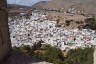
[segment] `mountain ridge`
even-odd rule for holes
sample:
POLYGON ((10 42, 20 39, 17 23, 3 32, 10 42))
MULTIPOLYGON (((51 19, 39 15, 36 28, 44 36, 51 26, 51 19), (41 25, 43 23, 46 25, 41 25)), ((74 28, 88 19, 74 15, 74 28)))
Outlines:
POLYGON ((65 10, 73 6, 73 7, 83 9, 85 9, 83 10, 87 13, 94 14, 96 11, 96 6, 95 8, 96 4, 96 1, 94 0, 51 0, 53 1, 43 2, 42 1, 33 5, 33 7, 38 8, 46 8, 53 9, 53 8, 57 9, 64 8, 65 10))

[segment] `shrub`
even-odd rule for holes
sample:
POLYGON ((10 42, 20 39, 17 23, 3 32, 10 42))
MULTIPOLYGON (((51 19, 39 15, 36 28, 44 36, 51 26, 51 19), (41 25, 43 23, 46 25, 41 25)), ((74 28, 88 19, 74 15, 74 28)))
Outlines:
POLYGON ((75 50, 70 50, 68 55, 70 55, 65 59, 64 63, 67 64, 65 63, 70 64, 92 64, 93 62, 93 52, 94 52, 93 48, 89 48, 81 49, 80 48, 75 50))
POLYGON ((79 48, 74 50, 70 50, 67 55, 69 56, 65 57, 63 57, 65 56, 61 53, 64 52, 59 49, 55 47, 53 47, 49 45, 44 45, 44 49, 42 49, 44 50, 40 49, 42 45, 39 43, 43 41, 40 41, 40 42, 36 44, 33 46, 35 49, 32 49, 28 46, 18 47, 14 48, 17 50, 21 50, 22 51, 27 50, 27 53, 31 56, 35 58, 36 58, 47 61, 48 62, 50 62, 56 64, 93 64, 93 55, 94 49, 92 48, 87 48, 83 49, 79 48))
POLYGON ((96 19, 94 18, 90 18, 92 19, 88 19, 86 20, 89 25, 90 28, 92 29, 96 29, 96 19))

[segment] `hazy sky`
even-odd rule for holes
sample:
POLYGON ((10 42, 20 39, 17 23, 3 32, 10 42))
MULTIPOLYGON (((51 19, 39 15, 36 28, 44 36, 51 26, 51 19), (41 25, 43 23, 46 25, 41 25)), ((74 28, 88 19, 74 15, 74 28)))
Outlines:
POLYGON ((25 5, 29 5, 27 6, 32 5, 40 1, 49 1, 47 0, 8 0, 6 1, 10 4, 16 4, 25 5))

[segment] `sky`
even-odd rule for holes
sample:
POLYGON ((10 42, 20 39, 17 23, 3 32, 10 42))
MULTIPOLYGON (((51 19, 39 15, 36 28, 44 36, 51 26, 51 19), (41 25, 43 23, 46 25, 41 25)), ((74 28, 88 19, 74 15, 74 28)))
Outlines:
POLYGON ((43 1, 49 1, 47 0, 7 0, 7 3, 11 4, 15 4, 24 5, 30 6, 38 2, 43 1))

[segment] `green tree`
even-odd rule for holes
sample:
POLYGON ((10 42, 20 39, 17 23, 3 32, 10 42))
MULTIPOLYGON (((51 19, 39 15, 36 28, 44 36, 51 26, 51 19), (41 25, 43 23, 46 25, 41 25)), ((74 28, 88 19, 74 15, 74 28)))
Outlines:
POLYGON ((85 20, 88 22, 90 28, 92 29, 96 29, 96 19, 94 18, 89 19, 85 20))
POLYGON ((58 64, 62 62, 64 58, 64 57, 61 50, 55 47, 51 47, 49 44, 45 49, 46 49, 45 52, 45 54, 44 55, 47 60, 47 61, 52 62, 55 64, 57 64, 58 62, 58 64))
POLYGON ((32 48, 33 51, 38 49, 42 49, 41 48, 43 41, 42 40, 38 42, 33 45, 32 48))

